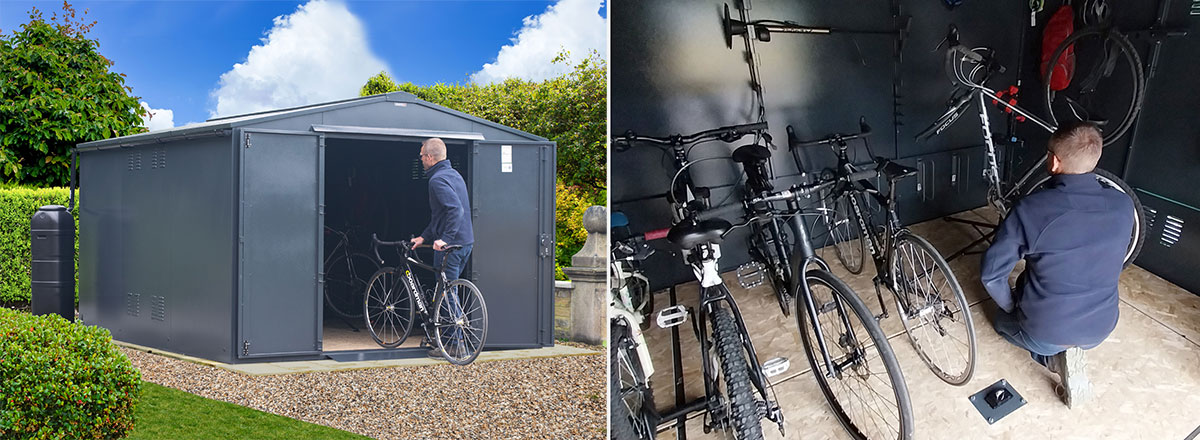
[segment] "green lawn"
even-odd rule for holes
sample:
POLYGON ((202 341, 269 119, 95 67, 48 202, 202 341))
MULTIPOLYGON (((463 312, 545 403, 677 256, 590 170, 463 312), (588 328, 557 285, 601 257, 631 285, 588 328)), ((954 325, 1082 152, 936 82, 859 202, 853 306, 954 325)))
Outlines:
POLYGON ((142 398, 137 408, 135 426, 128 438, 133 439, 338 439, 363 439, 368 438, 359 435, 223 402, 205 398, 143 381, 142 398))

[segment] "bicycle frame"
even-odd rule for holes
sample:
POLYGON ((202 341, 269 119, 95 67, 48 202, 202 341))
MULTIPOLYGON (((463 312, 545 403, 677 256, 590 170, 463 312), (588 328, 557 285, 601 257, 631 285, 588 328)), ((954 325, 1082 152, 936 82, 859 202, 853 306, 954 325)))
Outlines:
MULTIPOLYGON (((444 272, 433 267, 412 256, 413 249, 409 249, 406 242, 400 242, 395 244, 388 244, 400 248, 401 261, 396 270, 402 270, 405 275, 401 278, 413 295, 419 313, 422 319, 422 326, 427 338, 432 339, 433 335, 430 330, 431 316, 425 302, 426 298, 419 281, 412 273, 412 265, 435 274, 434 298, 429 298, 431 304, 449 283, 444 272)), ((376 257, 379 257, 377 246, 375 250, 376 257)))

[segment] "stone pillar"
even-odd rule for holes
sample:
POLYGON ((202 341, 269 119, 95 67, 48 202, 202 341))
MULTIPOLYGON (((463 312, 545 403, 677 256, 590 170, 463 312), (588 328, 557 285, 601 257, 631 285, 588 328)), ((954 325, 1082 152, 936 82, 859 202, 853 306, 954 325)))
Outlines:
POLYGON ((584 212, 582 223, 588 234, 588 238, 580 251, 571 258, 572 266, 562 270, 571 280, 573 288, 571 303, 571 332, 573 340, 589 344, 600 345, 605 337, 608 300, 607 282, 608 238, 608 216, 606 208, 601 206, 591 206, 584 212))

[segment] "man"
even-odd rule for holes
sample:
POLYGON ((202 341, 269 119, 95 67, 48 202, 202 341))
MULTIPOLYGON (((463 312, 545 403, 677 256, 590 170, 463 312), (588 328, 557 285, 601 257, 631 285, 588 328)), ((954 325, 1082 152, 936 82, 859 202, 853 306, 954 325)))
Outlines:
MULTIPOLYGON (((414 248, 428 241, 432 241, 434 252, 434 267, 441 265, 448 279, 458 279, 472 249, 473 239, 470 204, 464 180, 460 174, 451 167, 450 161, 446 159, 446 147, 444 142, 437 138, 431 138, 423 142, 420 152, 420 159, 428 177, 428 185, 430 208, 430 223, 420 235, 410 240, 414 248), (459 245, 463 247, 453 250, 445 251, 447 245, 459 245)), ((435 349, 430 351, 431 357, 442 357, 442 353, 435 349)))
POLYGON ((1052 176, 1046 187, 1020 200, 998 228, 994 242, 982 258, 981 280, 1001 310, 994 324, 995 330, 1011 343, 1029 351, 1035 360, 1059 375, 1068 406, 1073 408, 1091 397, 1091 384, 1086 377, 1083 350, 1098 346, 1115 328, 1118 318, 1118 281, 1133 226, 1131 199, 1117 190, 1100 186, 1093 171, 1101 155, 1102 137, 1097 127, 1089 122, 1061 126, 1049 139, 1047 167, 1052 176), (1008 284, 1009 274, 1019 259, 1024 259, 1027 265, 1011 291, 1008 284))

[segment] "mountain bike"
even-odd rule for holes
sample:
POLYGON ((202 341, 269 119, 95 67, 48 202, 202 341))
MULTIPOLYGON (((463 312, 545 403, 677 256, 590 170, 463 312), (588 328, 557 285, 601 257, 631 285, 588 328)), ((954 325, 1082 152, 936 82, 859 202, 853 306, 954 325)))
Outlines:
POLYGON ((350 240, 347 233, 325 226, 324 230, 328 242, 334 241, 333 246, 326 246, 329 250, 324 260, 324 299, 327 309, 346 319, 358 319, 363 317, 361 306, 368 279, 380 267, 376 260, 365 254, 350 251, 350 240))
POLYGON ((689 135, 675 135, 664 137, 640 136, 630 130, 613 141, 615 151, 625 151, 638 143, 667 147, 673 155, 676 170, 667 197, 674 209, 673 225, 666 238, 681 249, 686 264, 691 267, 700 285, 700 299, 697 310, 678 305, 661 310, 656 319, 662 328, 674 327, 690 320, 701 349, 700 355, 705 389, 704 397, 662 416, 661 420, 671 420, 696 411, 704 411, 704 431, 722 430, 739 439, 762 439, 761 419, 765 418, 777 424, 780 432, 784 434, 784 419, 768 378, 787 370, 786 359, 777 358, 760 365, 740 312, 733 297, 723 283, 718 270, 718 262, 721 255, 720 243, 730 224, 722 220, 695 222, 694 213, 708 208, 710 191, 694 184, 688 171, 692 165, 701 161, 688 161, 689 147, 698 143, 717 140, 732 142, 750 134, 758 135, 766 129, 766 122, 717 128, 689 135))
MULTIPOLYGON (((995 60, 994 51, 984 47, 968 49, 961 45, 957 28, 951 25, 946 41, 950 44, 944 57, 948 74, 956 85, 945 113, 924 130, 916 135, 917 140, 928 139, 941 133, 967 111, 972 103, 976 104, 984 140, 986 164, 983 175, 988 184, 986 199, 989 205, 1002 219, 1020 198, 1042 188, 1052 177, 1043 165, 1048 157, 1044 155, 1014 182, 1003 181, 992 135, 988 112, 988 99, 1008 112, 1015 113, 1018 121, 1031 121, 1051 134, 1058 128, 1054 124, 1044 121, 1018 105, 1014 98, 1004 98, 1005 93, 999 93, 985 85, 993 73, 1003 73, 1006 69, 995 60)), ((1098 182, 1103 186, 1117 190, 1131 197, 1134 225, 1124 259, 1125 266, 1131 264, 1137 257, 1145 238, 1145 218, 1140 201, 1132 188, 1111 172, 1096 167, 1093 172, 1098 182)), ((976 245, 990 239, 995 233, 995 225, 969 221, 964 222, 994 229, 947 259, 952 260, 976 245)), ((1105 143, 1112 142, 1111 133, 1105 133, 1105 143)), ((1044 80, 1049 83, 1049 73, 1044 80)), ((1135 104, 1140 107, 1140 97, 1135 104)), ((1072 41, 1069 37, 1064 43, 1072 41)))
MULTIPOLYGON (((371 251, 381 264, 385 263, 379 253, 379 247, 394 247, 401 257, 397 265, 382 267, 372 276, 365 291, 364 312, 371 335, 380 346, 393 349, 403 343, 410 333, 418 312, 426 340, 441 351, 446 360, 457 365, 471 364, 483 348, 487 337, 488 319, 485 301, 478 288, 470 281, 463 279, 448 280, 442 267, 434 267, 421 261, 409 241, 382 241, 373 233, 371 251), (413 266, 435 273, 435 286, 427 296, 412 271, 413 266), (432 302, 432 311, 427 307, 432 302)), ((457 245, 448 245, 444 250, 451 251, 462 247, 457 245)))
POLYGON ((682 240, 681 246, 715 240, 737 228, 757 223, 768 223, 775 218, 787 218, 795 236, 790 263, 791 273, 804 274, 803 282, 797 277, 792 278, 790 288, 795 298, 795 315, 802 345, 819 387, 839 422, 854 439, 913 439, 914 424, 910 399, 901 369, 887 338, 873 315, 854 291, 829 271, 829 265, 814 252, 807 228, 802 219, 805 210, 797 208, 801 200, 848 181, 874 178, 879 173, 874 170, 862 170, 843 177, 832 177, 807 185, 794 185, 782 191, 767 190, 748 196, 741 202, 698 212, 690 221, 682 222, 673 227, 669 235, 682 240), (745 220, 736 226, 719 219, 741 214, 745 220), (778 202, 784 202, 788 208, 775 207, 778 202))
POLYGON ((852 273, 861 273, 866 255, 870 253, 876 272, 873 282, 881 312, 875 319, 884 319, 889 315, 880 287, 885 286, 893 295, 902 324, 918 355, 941 380, 953 385, 964 385, 973 375, 976 358, 976 338, 968 303, 962 288, 945 259, 927 240, 902 226, 896 212, 896 182, 916 174, 918 170, 874 155, 867 140, 871 131, 864 119, 860 119, 860 132, 853 134, 834 134, 822 139, 810 141, 799 141, 790 125, 787 130, 790 149, 799 169, 804 169, 797 151, 802 148, 829 145, 839 159, 832 173, 840 181, 829 196, 834 206, 823 215, 833 240, 835 252, 840 262, 852 273), (863 141, 873 162, 865 167, 852 164, 847 154, 848 142, 858 139, 863 141), (850 178, 865 169, 875 169, 887 182, 886 192, 880 192, 870 180, 850 178), (885 212, 882 222, 869 209, 868 198, 885 212))

